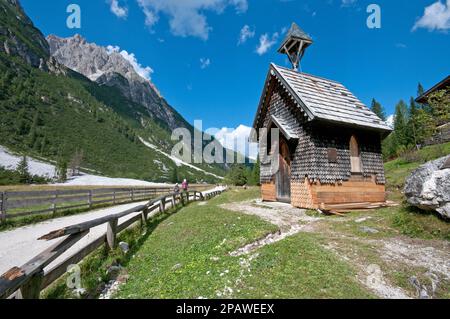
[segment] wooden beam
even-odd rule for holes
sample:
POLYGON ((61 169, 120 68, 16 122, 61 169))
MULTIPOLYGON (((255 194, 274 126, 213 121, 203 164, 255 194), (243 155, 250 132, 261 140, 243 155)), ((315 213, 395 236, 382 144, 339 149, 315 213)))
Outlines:
POLYGON ((34 275, 42 271, 44 268, 61 255, 68 249, 81 239, 88 234, 89 230, 84 232, 73 234, 53 245, 41 253, 19 268, 17 267, 13 268, 0 277, 0 298, 7 298, 19 288, 27 283, 32 277, 34 275))

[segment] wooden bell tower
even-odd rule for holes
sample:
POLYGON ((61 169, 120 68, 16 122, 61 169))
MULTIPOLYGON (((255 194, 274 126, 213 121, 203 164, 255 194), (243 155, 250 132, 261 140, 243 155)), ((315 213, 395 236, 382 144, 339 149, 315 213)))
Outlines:
POLYGON ((301 60, 304 55, 306 50, 313 42, 310 36, 309 36, 295 23, 293 23, 284 40, 278 50, 279 53, 287 55, 291 63, 294 70, 298 71, 299 66, 301 60))

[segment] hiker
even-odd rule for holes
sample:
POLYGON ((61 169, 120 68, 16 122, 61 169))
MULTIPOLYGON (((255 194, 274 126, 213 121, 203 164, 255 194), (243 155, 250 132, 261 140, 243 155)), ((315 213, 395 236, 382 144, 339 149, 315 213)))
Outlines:
POLYGON ((179 194, 180 190, 179 184, 177 182, 176 184, 173 191, 175 194, 179 194))
POLYGON ((186 179, 184 179, 182 183, 182 190, 185 192, 189 191, 188 190, 188 183, 186 179))

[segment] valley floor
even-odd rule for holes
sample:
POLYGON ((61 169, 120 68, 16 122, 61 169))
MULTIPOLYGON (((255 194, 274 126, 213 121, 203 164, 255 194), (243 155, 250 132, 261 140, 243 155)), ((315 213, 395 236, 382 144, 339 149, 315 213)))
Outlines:
MULTIPOLYGON (((175 214, 166 216, 151 225, 139 240, 133 240, 131 256, 117 258, 123 267, 120 276, 121 285, 102 296, 120 298, 418 298, 419 293, 437 298, 450 298, 450 241, 450 225, 431 215, 419 216, 411 222, 402 207, 350 214, 343 217, 318 215, 314 212, 295 209, 279 203, 263 203, 258 200, 259 190, 254 188, 249 190, 233 189, 207 202, 194 203, 175 214), (412 225, 427 225, 421 233, 406 233, 412 225)), ((94 287, 89 287, 91 297, 95 296, 95 284, 111 262, 110 258, 106 260, 87 261, 86 269, 98 268, 86 278, 86 282, 94 283, 94 287)), ((52 298, 71 296, 60 286, 46 295, 52 298)))

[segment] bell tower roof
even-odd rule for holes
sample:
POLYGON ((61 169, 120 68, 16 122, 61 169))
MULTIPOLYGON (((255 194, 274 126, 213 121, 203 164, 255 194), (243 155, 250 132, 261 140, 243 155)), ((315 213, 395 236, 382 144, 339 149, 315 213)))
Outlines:
POLYGON ((313 42, 312 38, 301 29, 296 23, 292 23, 292 25, 288 32, 279 49, 278 48, 278 52, 282 54, 286 54, 291 62, 294 70, 297 70, 301 60, 306 50, 313 42))

